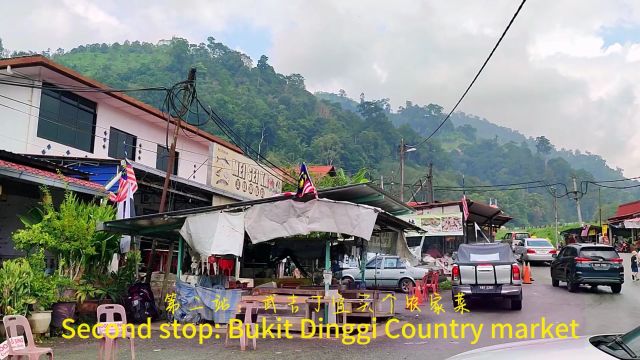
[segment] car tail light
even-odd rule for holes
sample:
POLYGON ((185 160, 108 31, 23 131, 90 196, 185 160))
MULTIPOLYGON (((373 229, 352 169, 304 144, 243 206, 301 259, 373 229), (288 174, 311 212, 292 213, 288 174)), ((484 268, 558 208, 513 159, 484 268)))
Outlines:
POLYGON ((623 259, 621 258, 611 258, 613 259, 608 259, 608 261, 616 263, 622 263, 623 261, 623 259))
POLYGON ((527 253, 530 254, 535 254, 536 252, 536 250, 534 249, 527 249, 527 253))
POLYGON ((557 252, 557 250, 555 249, 553 249, 549 251, 549 254, 556 254, 557 252))
POLYGON ((580 257, 576 257, 575 260, 577 263, 581 263, 592 262, 593 260, 594 259, 580 257))
POLYGON ((452 268, 452 281, 459 281, 460 279, 460 270, 458 265, 453 265, 452 268))
POLYGON ((512 274, 513 280, 521 280, 520 268, 519 267, 517 264, 512 264, 512 274))

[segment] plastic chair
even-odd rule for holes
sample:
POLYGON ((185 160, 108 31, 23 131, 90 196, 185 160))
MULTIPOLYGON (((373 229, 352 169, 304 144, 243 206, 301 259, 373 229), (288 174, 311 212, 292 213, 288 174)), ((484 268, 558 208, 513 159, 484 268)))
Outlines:
POLYGON ((26 317, 19 315, 13 315, 9 316, 5 316, 3 321, 7 336, 8 339, 14 337, 25 336, 27 341, 25 349, 18 350, 14 350, 9 345, 9 359, 13 359, 17 358, 26 357, 30 360, 35 360, 39 359, 41 355, 47 355, 49 359, 53 359, 53 352, 51 348, 36 347, 35 344, 31 328, 26 317))
POLYGON ((428 296, 430 291, 434 293, 438 293, 439 291, 439 276, 438 272, 433 271, 424 277, 428 277, 428 282, 424 285, 425 290, 425 294, 427 298, 428 296))
MULTIPOLYGON (((125 308, 121 305, 115 304, 104 304, 97 307, 97 323, 114 323, 119 322, 121 327, 121 331, 126 331, 125 328, 127 321, 125 308), (120 320, 116 320, 116 315, 119 315, 120 320)), ((105 335, 100 339, 98 359, 117 359, 118 342, 117 341, 121 336, 112 339, 105 335)), ((129 334, 125 334, 125 337, 129 339, 130 343, 131 359, 135 359, 135 346, 133 337, 129 334)))
MULTIPOLYGON (((423 288, 420 281, 416 281, 415 285, 411 284, 409 285, 408 294, 409 294, 417 299, 417 304, 419 305, 423 305, 423 304, 426 299, 423 292, 423 288)), ((409 309, 409 303, 408 302, 404 308, 409 309)))
MULTIPOLYGON (((241 351, 245 351, 248 341, 252 340, 252 345, 254 351, 257 347, 257 324, 253 322, 253 316, 254 310, 257 313, 258 308, 257 303, 249 302, 245 304, 245 310, 243 326, 243 332, 240 338, 240 343, 241 351), (251 331, 252 339, 249 339, 247 331, 251 331)), ((230 337, 230 328, 227 324, 227 329, 225 341, 225 346, 227 348, 230 337)))

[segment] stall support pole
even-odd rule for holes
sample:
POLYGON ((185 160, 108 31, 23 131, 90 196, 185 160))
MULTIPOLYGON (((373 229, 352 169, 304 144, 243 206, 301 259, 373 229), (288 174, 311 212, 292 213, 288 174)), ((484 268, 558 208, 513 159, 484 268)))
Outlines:
POLYGON ((360 280, 364 283, 365 283, 365 279, 366 261, 366 257, 365 244, 363 239, 361 239, 360 258, 360 280))
POLYGON ((177 268, 177 280, 181 282, 181 274, 183 255, 183 240, 182 236, 179 236, 178 249, 177 268))
POLYGON ((150 282, 153 270, 153 267, 155 258, 157 243, 157 239, 153 239, 152 246, 150 252, 149 261, 148 259, 146 270, 145 280, 144 282, 148 284, 150 282))
POLYGON ((165 264, 165 269, 161 292, 160 300, 163 305, 163 310, 165 309, 165 305, 164 299, 167 294, 168 280, 172 262, 174 247, 174 241, 172 241, 169 246, 169 248, 165 264))
MULTIPOLYGON (((327 239, 326 241, 325 248, 325 272, 330 271, 331 267, 330 253, 331 239, 327 239)), ((324 315, 323 324, 327 324, 329 322, 327 322, 329 315, 329 307, 325 304, 324 315)), ((329 283, 325 281, 324 286, 325 293, 325 297, 328 296, 329 288, 330 284, 329 283)))

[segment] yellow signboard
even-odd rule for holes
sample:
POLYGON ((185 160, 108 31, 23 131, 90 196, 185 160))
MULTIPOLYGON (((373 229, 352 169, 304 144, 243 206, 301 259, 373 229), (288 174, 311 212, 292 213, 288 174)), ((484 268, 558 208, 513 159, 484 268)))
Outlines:
POLYGON ((245 199, 256 199, 274 196, 282 193, 282 178, 278 174, 278 170, 272 169, 265 165, 260 165, 253 160, 241 154, 235 152, 218 144, 213 144, 211 152, 211 170, 209 178, 209 185, 215 188, 239 197, 245 199))

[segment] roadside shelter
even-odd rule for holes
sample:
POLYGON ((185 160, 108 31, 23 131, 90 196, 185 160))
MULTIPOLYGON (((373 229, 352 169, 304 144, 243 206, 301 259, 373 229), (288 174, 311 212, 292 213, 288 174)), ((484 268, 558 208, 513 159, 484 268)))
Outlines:
MULTIPOLYGON (((317 243, 318 238, 324 242, 324 263, 323 270, 330 269, 331 246, 337 244, 341 238, 351 238, 351 244, 359 248, 359 263, 362 268, 366 259, 364 255, 368 244, 385 245, 387 252, 399 255, 417 264, 408 249, 404 235, 405 230, 422 231, 418 227, 393 215, 409 213, 413 210, 375 186, 367 183, 320 190, 318 199, 308 195, 301 199, 285 195, 249 201, 148 215, 101 223, 101 230, 129 235, 137 239, 141 237, 154 238, 169 244, 172 256, 175 243, 178 249, 177 264, 178 280, 185 269, 185 242, 190 244, 189 248, 202 252, 204 256, 233 256, 237 259, 234 274, 236 279, 240 277, 241 269, 247 265, 244 261, 244 249, 265 242, 300 242, 317 243), (330 236, 317 237, 319 232, 330 236)), ((329 287, 330 275, 325 272, 325 287, 329 287)), ((167 292, 166 279, 160 298, 167 292)), ((169 265, 172 260, 171 256, 166 260, 169 265)))
POLYGON ((632 202, 626 203, 619 205, 614 215, 608 219, 609 238, 612 244, 627 242, 636 243, 635 247, 640 246, 640 199, 632 202))

